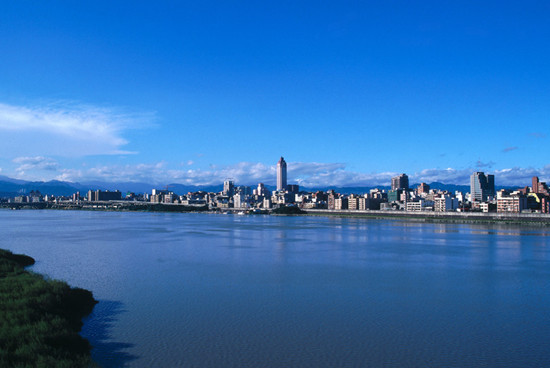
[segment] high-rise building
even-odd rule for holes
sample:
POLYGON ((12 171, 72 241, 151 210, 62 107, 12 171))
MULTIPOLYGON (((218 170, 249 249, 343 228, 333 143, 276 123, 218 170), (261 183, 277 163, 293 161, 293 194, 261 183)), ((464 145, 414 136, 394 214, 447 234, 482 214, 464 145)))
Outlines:
POLYGON ((539 178, 537 176, 533 176, 532 178, 532 182, 531 191, 533 193, 538 193, 539 187, 539 178))
POLYGON ((256 190, 256 194, 259 196, 267 196, 268 194, 268 192, 263 183, 258 183, 257 189, 256 190))
POLYGON ((281 191, 286 189, 287 185, 287 165, 283 157, 281 157, 277 164, 277 191, 281 191))
POLYGON ((544 194, 545 195, 550 195, 549 190, 547 184, 544 182, 540 182, 538 177, 534 176, 533 178, 532 176, 532 183, 531 192, 536 193, 544 194))
POLYGON ((298 194, 300 192, 298 184, 288 184, 287 187, 287 191, 290 193, 294 194, 298 194))
POLYGON ((234 193, 238 193, 244 196, 249 195, 253 194, 252 193, 251 187, 242 185, 241 186, 237 186, 234 190, 234 193))
POLYGON ((330 210, 334 210, 335 208, 335 201, 338 197, 339 196, 334 190, 330 190, 328 191, 327 202, 327 208, 330 210))
POLYGON ((408 176, 404 173, 392 178, 391 183, 391 190, 393 191, 401 189, 405 190, 409 190, 409 183, 408 176))
POLYGON ((494 175, 485 175, 484 172, 475 172, 471 175, 470 182, 471 202, 475 201, 482 202, 486 201, 488 197, 496 195, 495 194, 494 175))
POLYGON ((223 187, 223 195, 230 196, 232 196, 234 193, 234 184, 232 180, 228 179, 227 178, 224 182, 223 187))

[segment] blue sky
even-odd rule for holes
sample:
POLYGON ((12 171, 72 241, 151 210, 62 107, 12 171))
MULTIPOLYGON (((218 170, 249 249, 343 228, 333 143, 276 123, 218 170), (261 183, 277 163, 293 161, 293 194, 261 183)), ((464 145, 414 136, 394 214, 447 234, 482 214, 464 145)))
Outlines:
POLYGON ((275 183, 274 165, 282 154, 289 164, 289 181, 308 186, 388 185, 390 176, 406 171, 412 182, 431 181, 466 184, 471 171, 495 173, 497 185, 529 185, 532 174, 550 182, 550 3, 543 1, 511 2, 374 1, 340 2, 309 2, 283 1, 266 4, 251 1, 225 2, 61 1, 1 1, 0 10, 0 175, 30 180, 109 181, 136 181, 156 183, 215 184, 232 177, 238 184, 275 183))

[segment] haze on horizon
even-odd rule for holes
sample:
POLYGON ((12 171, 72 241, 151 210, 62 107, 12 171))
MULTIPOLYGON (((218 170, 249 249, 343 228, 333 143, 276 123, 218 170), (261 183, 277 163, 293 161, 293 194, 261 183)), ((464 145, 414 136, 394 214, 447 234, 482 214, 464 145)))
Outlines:
POLYGON ((550 89, 550 4, 541 0, 524 3, 494 1, 450 3, 427 1, 417 4, 403 1, 371 2, 279 2, 271 4, 221 2, 153 4, 141 1, 47 2, 16 1, 0 3, 0 129, 0 175, 27 180, 45 180, 171 183, 194 185, 215 185, 230 177, 238 184, 275 183, 275 162, 282 154, 288 162, 289 181, 308 187, 388 185, 391 176, 405 171, 413 181, 467 184, 472 171, 495 173, 497 185, 528 186, 533 175, 550 182, 550 89))

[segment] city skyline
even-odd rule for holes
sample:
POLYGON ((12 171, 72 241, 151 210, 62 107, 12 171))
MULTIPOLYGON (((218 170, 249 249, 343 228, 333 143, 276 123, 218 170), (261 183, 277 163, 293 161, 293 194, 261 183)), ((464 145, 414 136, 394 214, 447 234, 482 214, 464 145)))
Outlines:
POLYGON ((22 1, 0 5, 0 30, 11 37, 0 40, 0 137, 0 175, 25 180, 41 180, 173 183, 210 186, 231 178, 244 185, 275 185, 276 157, 288 157, 288 181, 305 187, 386 185, 395 175, 406 172, 412 183, 429 182, 468 185, 472 172, 482 171, 495 175, 496 185, 528 185, 533 175, 550 182, 549 72, 550 28, 545 16, 550 10, 547 3, 512 4, 499 2, 447 4, 431 1, 417 5, 406 2, 327 5, 315 3, 241 4, 187 4, 150 6, 144 3, 30 4, 22 1))
MULTIPOLYGON (((104 182, 98 181, 77 183, 58 181, 28 181, 15 179, 0 175, 0 183, 7 186, 13 192, 14 190, 20 192, 31 190, 23 188, 36 183, 42 185, 48 185, 58 191, 60 187, 68 185, 77 191, 84 186, 100 187, 109 188, 107 191, 111 190, 141 193, 147 192, 151 189, 154 191, 161 187, 166 189, 178 187, 181 191, 194 191, 211 190, 215 187, 221 187, 224 195, 230 196, 234 194, 237 187, 242 188, 246 187, 250 190, 256 186, 259 193, 267 192, 271 186, 275 192, 288 192, 297 193, 301 189, 314 190, 325 190, 340 189, 350 193, 361 193, 361 190, 380 189, 394 192, 415 190, 420 193, 428 193, 432 185, 437 185, 437 190, 457 190, 463 192, 459 187, 469 187, 477 201, 484 201, 495 196, 496 188, 508 190, 517 190, 524 191, 529 183, 523 182, 518 185, 495 185, 495 175, 482 172, 471 172, 468 184, 453 183, 413 181, 409 184, 409 175, 401 173, 389 178, 390 182, 377 185, 342 186, 332 185, 312 187, 302 186, 298 184, 287 184, 287 165, 282 155, 276 165, 275 178, 266 178, 265 182, 253 183, 249 181, 237 182, 232 178, 227 178, 221 183, 215 183, 203 185, 198 185, 175 183, 167 183, 157 184, 142 182, 104 182), (353 192, 348 190, 360 190, 353 192), (22 187, 16 189, 18 185, 22 187)), ((547 195, 546 182, 541 181, 538 176, 534 176, 529 179, 534 193, 542 193, 547 195)))
MULTIPOLYGON (((464 192, 457 187, 451 188, 433 188, 425 183, 420 183, 413 189, 409 184, 408 175, 403 173, 391 179, 391 188, 387 191, 381 188, 371 188, 362 191, 357 187, 353 193, 342 193, 337 187, 328 190, 311 188, 305 190, 298 185, 286 183, 286 162, 282 156, 277 163, 277 185, 272 192, 262 182, 255 188, 236 184, 230 179, 225 180, 221 191, 204 188, 187 188, 176 185, 168 185, 163 189, 151 189, 151 193, 127 191, 124 196, 121 190, 84 189, 85 195, 77 187, 68 197, 66 193, 43 193, 39 190, 32 190, 27 193, 24 188, 17 189, 13 187, 10 195, 5 192, 1 202, 3 208, 19 209, 24 208, 49 208, 96 209, 100 207, 106 210, 141 210, 146 209, 156 211, 239 211, 239 214, 254 213, 269 213, 273 211, 297 214, 302 210, 355 211, 393 211, 403 211, 407 213, 458 212, 534 214, 550 214, 549 196, 550 190, 546 182, 541 182, 538 177, 531 178, 531 187, 496 189, 493 175, 482 172, 475 172, 470 176, 470 192, 464 192)), ((50 185, 49 190, 58 190, 50 185)))

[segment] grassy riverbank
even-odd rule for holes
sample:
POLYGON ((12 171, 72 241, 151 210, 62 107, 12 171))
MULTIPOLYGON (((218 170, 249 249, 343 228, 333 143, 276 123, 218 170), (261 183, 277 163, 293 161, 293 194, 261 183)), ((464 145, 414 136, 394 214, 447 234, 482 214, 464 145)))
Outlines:
POLYGON ((22 255, 17 255, 5 250, 0 249, 0 367, 87 367, 92 364, 90 353, 91 347, 88 341, 78 334, 82 325, 82 318, 90 313, 96 303, 90 291, 78 288, 72 288, 64 282, 46 279, 40 275, 25 270, 24 267, 34 264, 34 258, 22 255))

